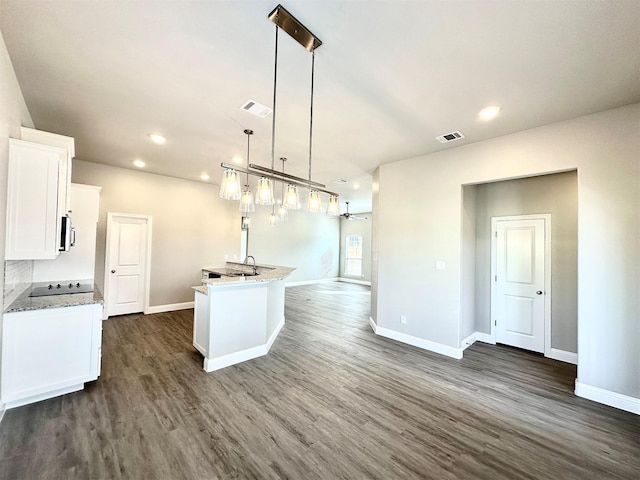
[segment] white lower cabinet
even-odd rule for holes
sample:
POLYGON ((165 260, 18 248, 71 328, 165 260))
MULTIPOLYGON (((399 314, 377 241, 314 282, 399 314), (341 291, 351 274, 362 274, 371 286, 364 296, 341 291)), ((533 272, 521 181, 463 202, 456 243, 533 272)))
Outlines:
POLYGON ((1 398, 7 409, 83 389, 85 382, 97 379, 100 373, 100 365, 102 330, 102 304, 90 304, 86 305, 8 313, 3 315, 2 340, 2 381, 1 398))

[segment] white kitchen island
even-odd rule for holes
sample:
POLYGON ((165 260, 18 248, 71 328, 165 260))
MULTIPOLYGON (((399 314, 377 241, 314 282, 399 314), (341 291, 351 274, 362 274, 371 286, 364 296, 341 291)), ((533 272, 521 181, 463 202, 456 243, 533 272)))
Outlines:
POLYGON ((224 267, 202 269, 207 273, 217 278, 203 278, 203 285, 194 287, 195 299, 193 345, 204 357, 203 370, 210 372, 267 354, 270 348, 284 325, 284 295, 285 279, 296 269, 286 267, 262 265, 256 266, 257 275, 253 276, 253 266, 229 262, 224 267), (241 276, 242 272, 250 276, 241 276))

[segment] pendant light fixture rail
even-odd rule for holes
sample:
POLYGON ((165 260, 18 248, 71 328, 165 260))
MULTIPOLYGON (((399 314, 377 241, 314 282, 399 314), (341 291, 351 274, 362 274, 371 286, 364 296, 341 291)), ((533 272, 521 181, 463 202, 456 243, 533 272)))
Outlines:
POLYGON ((339 196, 337 193, 326 190, 322 188, 319 188, 304 179, 294 180, 293 178, 281 177, 282 172, 273 171, 273 173, 268 173, 258 172, 222 162, 220 166, 226 169, 232 169, 238 172, 259 177, 265 177, 271 180, 289 183, 301 187, 314 190, 328 195, 339 196))
POLYGON ((310 187, 310 186, 324 188, 327 186, 321 183, 309 180, 303 178, 277 171, 255 164, 249 164, 250 169, 256 170, 277 176, 301 182, 310 187))

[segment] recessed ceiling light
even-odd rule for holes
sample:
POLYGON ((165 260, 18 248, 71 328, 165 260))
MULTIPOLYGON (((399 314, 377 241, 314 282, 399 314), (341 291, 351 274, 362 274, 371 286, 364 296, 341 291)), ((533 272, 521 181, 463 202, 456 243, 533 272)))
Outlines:
POLYGON ((353 186, 353 188, 357 190, 358 188, 359 190, 360 186, 358 183, 354 183, 353 186))
POLYGON ((142 168, 146 165, 145 162, 139 159, 138 159, 133 162, 133 163, 136 167, 141 168, 142 168))
POLYGON ((500 107, 498 106, 490 106, 483 109, 479 112, 479 116, 482 120, 486 120, 485 121, 494 119, 500 111, 500 107))
POLYGON ((244 161, 245 160, 241 157, 236 155, 232 159, 233 162, 237 164, 242 164, 244 161))
POLYGON ((148 136, 154 143, 158 144, 162 144, 166 143, 166 138, 163 136, 159 134, 154 133, 150 133, 148 136))
POLYGON ((210 176, 206 173, 202 173, 200 176, 201 179, 207 181, 205 180, 209 180, 210 176))

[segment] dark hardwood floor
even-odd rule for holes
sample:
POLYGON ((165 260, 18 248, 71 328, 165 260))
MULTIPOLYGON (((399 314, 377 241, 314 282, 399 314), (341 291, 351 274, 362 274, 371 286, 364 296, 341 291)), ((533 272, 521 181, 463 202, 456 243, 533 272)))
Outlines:
POLYGON ((115 317, 104 323, 102 376, 83 391, 8 411, 0 426, 0 479, 19 479, 309 479, 637 479, 640 470, 639 417, 573 396, 576 367, 515 349, 476 343, 466 351, 463 360, 451 359, 373 335, 368 323, 370 298, 368 287, 339 283, 287 288, 286 325, 267 356, 208 374, 202 370, 202 358, 191 345, 193 311, 115 317))

